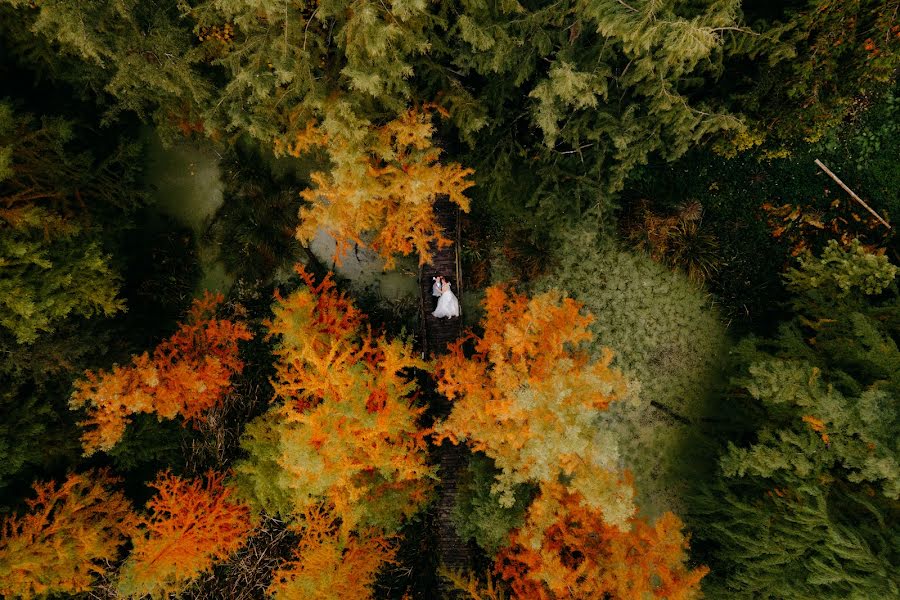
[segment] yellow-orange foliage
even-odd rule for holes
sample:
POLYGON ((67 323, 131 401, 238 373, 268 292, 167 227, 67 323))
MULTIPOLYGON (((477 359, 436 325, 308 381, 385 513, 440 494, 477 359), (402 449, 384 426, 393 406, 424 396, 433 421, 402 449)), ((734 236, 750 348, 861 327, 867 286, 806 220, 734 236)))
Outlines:
POLYGON ((827 431, 826 424, 822 420, 812 416, 809 415, 801 417, 803 421, 809 424, 812 429, 817 432, 826 444, 830 443, 830 437, 827 431))
POLYGON ((268 593, 280 600, 361 600, 372 597, 372 586, 379 569, 383 564, 393 562, 397 550, 389 539, 371 530, 345 536, 336 518, 332 513, 319 507, 310 507, 295 527, 301 538, 292 561, 275 571, 268 593))
POLYGON ((688 541, 681 532, 682 523, 673 513, 666 513, 652 526, 643 520, 631 519, 626 530, 606 524, 600 511, 586 506, 583 497, 556 483, 545 486, 529 510, 525 525, 512 534, 510 546, 500 551, 495 565, 500 576, 506 580, 517 597, 530 600, 554 600, 558 599, 591 600, 606 598, 610 600, 646 600, 650 598, 664 598, 668 600, 685 600, 696 596, 700 581, 709 570, 705 567, 689 569, 685 566, 688 541))
POLYGON ((233 491, 223 485, 224 475, 210 471, 204 479, 186 480, 164 471, 151 486, 158 491, 146 506, 153 513, 143 517, 139 525, 140 532, 133 540, 133 550, 122 570, 119 590, 126 595, 165 594, 181 590, 191 579, 232 554, 244 545, 253 526, 251 511, 246 504, 233 498, 233 491))
POLYGON ((69 403, 73 409, 87 407, 88 418, 80 424, 91 428, 82 435, 85 454, 90 455, 99 450, 109 450, 121 439, 132 414, 143 413, 156 413, 160 419, 171 419, 179 414, 188 421, 196 419, 222 399, 229 388, 232 376, 242 370, 243 364, 238 355, 238 342, 252 337, 244 323, 215 318, 215 311, 223 296, 206 293, 203 298, 195 300, 185 323, 181 325, 174 335, 157 346, 151 357, 147 352, 133 358, 130 366, 122 367, 115 365, 111 371, 86 372, 84 379, 77 381, 69 403))
POLYGON ((295 269, 309 289, 295 292, 285 299, 277 290, 273 319, 266 323, 270 338, 277 337, 282 341, 276 348, 276 376, 272 381, 276 396, 289 402, 291 408, 300 412, 328 398, 335 399, 343 397, 347 382, 346 371, 357 362, 357 338, 365 317, 344 294, 338 293, 330 273, 318 284, 300 265, 295 269))
POLYGON ((592 338, 588 328, 592 316, 581 314, 581 304, 552 292, 530 298, 497 287, 487 289, 483 337, 475 337, 475 355, 466 358, 463 349, 465 339, 451 346, 449 353, 437 361, 438 390, 454 402, 450 416, 436 427, 439 439, 467 442, 472 449, 489 455, 502 471, 495 488, 504 504, 511 505, 513 486, 523 482, 554 483, 561 475, 570 478, 572 487, 581 492, 592 506, 602 507, 609 523, 624 524, 633 511, 631 487, 623 484, 623 475, 617 472, 615 447, 599 437, 593 422, 597 413, 626 393, 626 381, 620 373, 609 366, 613 354, 607 350, 601 359, 593 362, 576 346, 592 338))
POLYGON ((21 516, 4 517, 0 526, 0 594, 8 598, 20 596, 26 598, 49 593, 78 593, 92 588, 94 575, 105 571, 96 561, 116 560, 119 547, 130 536, 136 521, 130 505, 121 492, 109 490, 117 481, 102 471, 96 474, 81 475, 71 474, 60 487, 53 482, 34 484, 35 498, 27 500, 28 512, 21 516))
POLYGON ((377 337, 362 327, 362 314, 338 291, 329 275, 318 286, 302 268, 297 269, 308 285, 279 300, 274 309, 274 318, 269 325, 270 335, 279 337, 274 388, 286 404, 273 410, 280 440, 278 461, 297 512, 323 500, 334 507, 346 530, 355 529, 360 522, 372 524, 383 518, 390 523, 415 512, 428 496, 433 469, 426 464, 426 431, 416 423, 423 410, 413 407, 410 396, 417 386, 405 370, 425 367, 408 342, 377 337))
POLYGON ((430 261, 432 247, 445 247, 453 243, 443 235, 433 213, 433 201, 438 196, 445 195, 463 210, 468 211, 470 202, 463 192, 474 184, 468 177, 474 172, 456 163, 441 164, 438 160, 441 150, 432 144, 433 128, 430 112, 441 109, 431 105, 418 109, 410 109, 392 121, 371 131, 366 148, 360 152, 348 151, 349 141, 324 134, 314 123, 309 123, 290 143, 276 142, 276 152, 287 152, 296 156, 313 146, 325 145, 334 165, 329 173, 317 172, 310 176, 316 187, 300 193, 310 204, 300 210, 300 225, 297 231, 298 239, 307 244, 321 228, 337 240, 335 259, 338 263, 353 242, 364 247, 363 232, 374 232, 371 247, 385 259, 387 268, 392 268, 395 254, 419 253, 421 263, 430 261))

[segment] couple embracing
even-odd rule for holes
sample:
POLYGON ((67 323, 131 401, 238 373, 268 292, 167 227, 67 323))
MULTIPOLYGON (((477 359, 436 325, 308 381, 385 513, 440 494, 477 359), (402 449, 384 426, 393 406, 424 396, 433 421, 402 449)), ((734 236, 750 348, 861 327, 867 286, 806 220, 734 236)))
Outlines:
POLYGON ((457 298, 451 290, 451 284, 442 276, 433 277, 432 295, 438 297, 437 309, 432 313, 434 317, 441 318, 459 317, 460 313, 460 306, 457 298))

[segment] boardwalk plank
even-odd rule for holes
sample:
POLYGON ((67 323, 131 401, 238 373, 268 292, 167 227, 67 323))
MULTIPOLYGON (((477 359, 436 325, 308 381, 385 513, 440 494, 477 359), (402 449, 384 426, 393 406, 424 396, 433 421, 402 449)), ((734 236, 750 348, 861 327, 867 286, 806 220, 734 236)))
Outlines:
MULTIPOLYGON (((446 352, 447 345, 458 339, 462 333, 461 318, 436 318, 431 314, 435 307, 437 299, 431 295, 432 277, 442 275, 450 282, 457 297, 462 299, 463 285, 458 254, 459 242, 459 209, 443 197, 435 202, 434 208, 437 221, 444 230, 444 235, 455 242, 452 246, 434 252, 432 262, 420 268, 419 273, 421 319, 422 323, 421 350, 428 357, 435 357, 446 352)), ((451 570, 470 570, 471 558, 468 546, 457 534, 450 517, 456 502, 459 474, 467 464, 468 450, 464 447, 445 442, 436 448, 434 457, 439 467, 440 481, 439 497, 435 510, 435 524, 437 540, 437 548, 441 564, 451 570)), ((439 592, 443 598, 460 598, 445 584, 439 592)))

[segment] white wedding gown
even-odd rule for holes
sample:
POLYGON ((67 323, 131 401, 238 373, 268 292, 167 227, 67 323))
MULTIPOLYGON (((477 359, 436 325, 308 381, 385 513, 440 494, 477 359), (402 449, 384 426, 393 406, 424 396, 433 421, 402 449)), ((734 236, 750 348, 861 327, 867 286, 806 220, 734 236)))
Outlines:
POLYGON ((460 307, 458 299, 450 289, 450 285, 448 282, 442 290, 436 309, 432 314, 438 318, 449 317, 459 317, 460 313, 460 307))

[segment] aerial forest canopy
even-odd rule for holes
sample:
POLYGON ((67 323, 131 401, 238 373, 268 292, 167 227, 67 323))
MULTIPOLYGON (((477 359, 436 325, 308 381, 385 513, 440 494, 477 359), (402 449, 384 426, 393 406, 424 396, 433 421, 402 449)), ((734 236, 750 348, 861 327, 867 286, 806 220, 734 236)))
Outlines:
POLYGON ((900 597, 900 250, 892 222, 900 206, 900 0, 494 0, 92 0, 0 0, 0 596, 11 598, 537 599, 873 599, 900 597))

